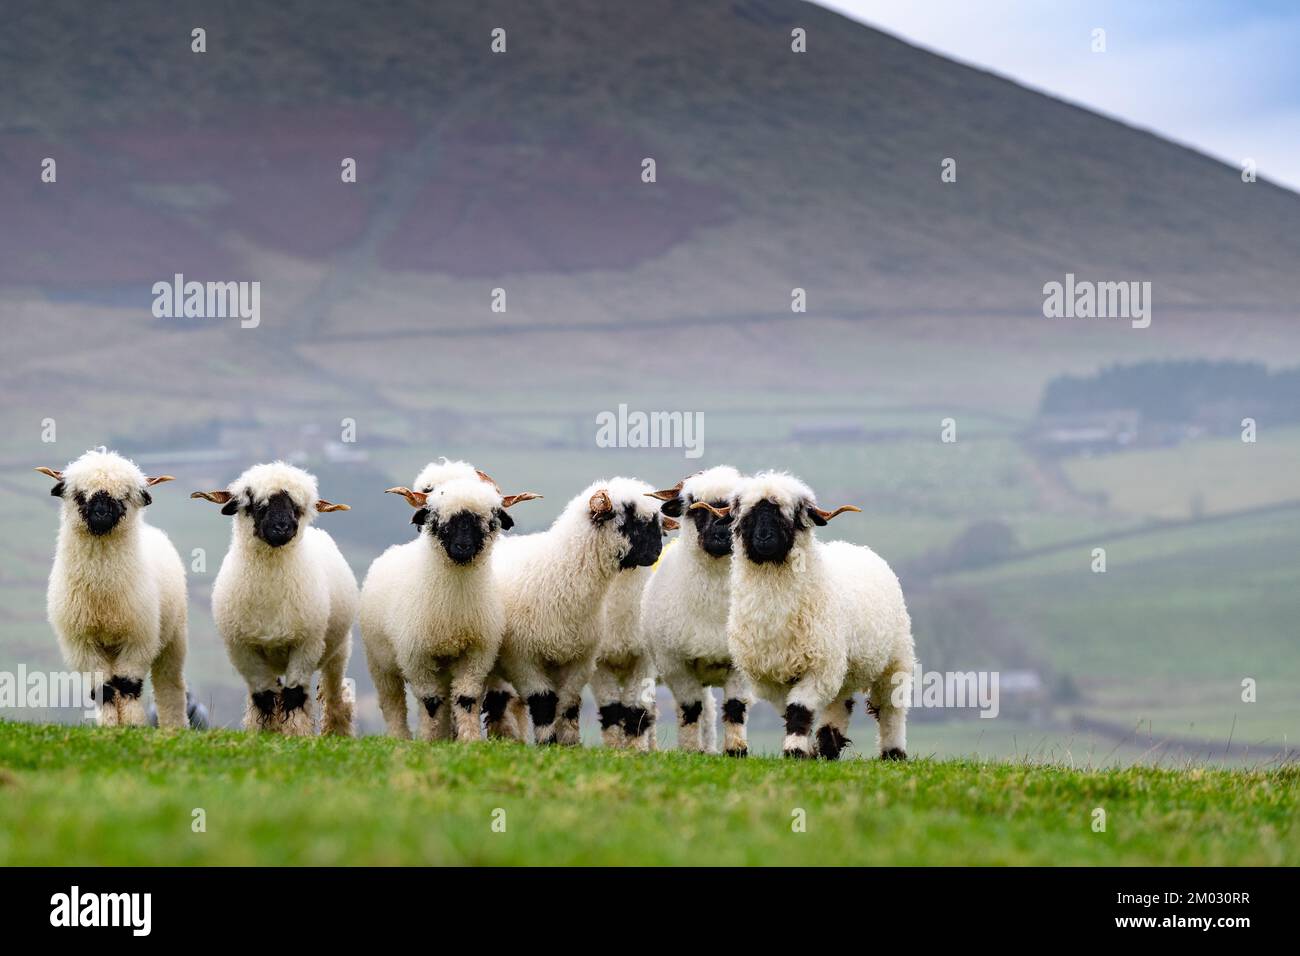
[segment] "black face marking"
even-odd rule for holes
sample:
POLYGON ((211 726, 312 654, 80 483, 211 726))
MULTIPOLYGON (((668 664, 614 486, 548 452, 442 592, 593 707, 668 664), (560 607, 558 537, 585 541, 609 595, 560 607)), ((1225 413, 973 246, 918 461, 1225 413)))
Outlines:
POLYGON ((816 737, 817 743, 817 752, 820 757, 830 760, 838 759, 843 749, 850 741, 836 727, 825 725, 818 729, 816 737))
POLYGON ((503 720, 507 708, 512 697, 509 692, 498 690, 490 690, 485 693, 483 703, 483 711, 489 723, 498 723, 503 720))
POLYGON ((881 753, 881 759, 889 761, 897 760, 904 761, 908 759, 905 751, 899 748, 891 748, 881 753))
POLYGON ((793 546, 796 532, 801 526, 798 522, 785 516, 780 507, 773 502, 764 500, 757 503, 742 516, 735 532, 741 538, 747 558, 754 563, 780 563, 785 560, 793 546))
POLYGON ((565 710, 562 715, 565 720, 573 721, 578 719, 580 714, 580 704, 575 704, 565 710))
MULTIPOLYGON (((688 512, 696 527, 698 545, 709 555, 715 557, 723 557, 732 554, 732 530, 733 520, 730 514, 721 519, 706 509, 701 508, 688 512)), ((716 500, 708 503, 718 508, 726 507, 727 501, 716 500)))
POLYGON ((465 695, 459 695, 456 700, 456 704, 463 710, 467 712, 471 712, 478 702, 476 697, 465 695))
POLYGON ((546 691, 541 693, 530 695, 527 700, 530 715, 535 726, 539 728, 548 726, 554 722, 559 699, 554 691, 546 691))
POLYGON ((126 507, 123 502, 113 497, 103 490, 98 490, 88 500, 79 492, 75 499, 81 516, 91 534, 98 536, 110 533, 126 513, 126 507))
POLYGON ((263 717, 270 717, 274 712, 276 704, 276 692, 273 690, 265 690, 251 695, 252 702, 262 716, 263 717))
POLYGON ((722 718, 723 722, 733 724, 744 724, 747 706, 746 702, 741 700, 732 698, 724 701, 722 709, 722 718))
POLYGON ((477 515, 467 512, 460 512, 445 520, 438 521, 434 533, 451 560, 457 564, 463 565, 472 562, 482 550, 487 536, 481 519, 477 515))
POLYGON ((632 737, 640 737, 650 727, 651 722, 646 708, 639 706, 635 707, 625 707, 623 716, 622 725, 626 734, 632 737))
POLYGON ((681 723, 684 725, 691 725, 696 723, 700 716, 703 705, 703 701, 696 701, 692 703, 681 705, 680 709, 681 715, 681 723))
POLYGON ((791 702, 787 707, 784 714, 785 728, 788 735, 802 736, 807 735, 812 726, 813 714, 807 707, 791 702))
POLYGON ((300 685, 284 687, 281 696, 283 709, 286 716, 293 711, 305 706, 307 698, 306 689, 300 685))
POLYGON ((250 495, 248 511, 252 518, 254 535, 273 547, 280 547, 292 540, 296 535, 298 530, 300 511, 287 492, 281 491, 271 496, 266 502, 260 503, 253 502, 250 495))
POLYGON ((630 549, 619 565, 621 569, 651 566, 658 560, 662 550, 663 538, 662 528, 658 516, 647 518, 639 514, 634 503, 629 502, 625 506, 622 518, 618 525, 618 531, 630 542, 630 549))
POLYGON ((599 717, 602 730, 618 725, 622 723, 625 709, 624 705, 618 702, 608 704, 604 705, 599 708, 599 717))
POLYGON ((421 702, 425 709, 427 714, 431 719, 436 717, 437 712, 442 703, 442 699, 437 696, 429 696, 431 697, 422 698, 421 702))

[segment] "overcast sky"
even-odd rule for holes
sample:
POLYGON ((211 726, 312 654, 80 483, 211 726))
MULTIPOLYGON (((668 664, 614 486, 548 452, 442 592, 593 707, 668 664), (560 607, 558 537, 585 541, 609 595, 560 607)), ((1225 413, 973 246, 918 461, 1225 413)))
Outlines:
POLYGON ((1300 0, 818 0, 824 5, 949 57, 978 66, 1193 147, 1238 167, 1246 157, 1255 159, 1260 175, 1300 191, 1300 0), (1106 29, 1106 53, 1091 53, 1093 28, 1106 29))

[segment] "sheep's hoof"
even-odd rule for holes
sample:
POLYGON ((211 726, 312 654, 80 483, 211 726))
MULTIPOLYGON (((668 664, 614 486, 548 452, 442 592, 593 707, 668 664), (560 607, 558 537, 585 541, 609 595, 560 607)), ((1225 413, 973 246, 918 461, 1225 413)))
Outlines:
POLYGON ((748 756, 748 751, 747 747, 742 747, 740 748, 729 748, 724 751, 724 754, 729 757, 744 758, 748 756))
POLYGON ((881 753, 881 759, 888 761, 894 760, 903 761, 907 760, 907 754, 902 748, 890 748, 881 753))
POLYGON ((827 725, 820 728, 817 733, 817 751, 819 756, 828 760, 834 760, 838 759, 845 746, 852 742, 835 727, 827 725))
POLYGON ((307 699, 307 692, 301 685, 284 687, 281 696, 283 711, 286 717, 292 712, 305 706, 307 699))
POLYGON ((810 753, 804 750, 791 748, 783 751, 783 756, 787 758, 796 759, 808 759, 812 756, 810 753))

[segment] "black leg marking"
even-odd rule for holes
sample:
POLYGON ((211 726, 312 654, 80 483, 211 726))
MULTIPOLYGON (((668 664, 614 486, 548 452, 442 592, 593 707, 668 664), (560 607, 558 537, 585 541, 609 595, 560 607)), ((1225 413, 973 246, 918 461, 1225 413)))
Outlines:
POLYGON ((273 715, 275 708, 277 693, 273 690, 266 690, 251 694, 252 702, 262 717, 266 718, 273 715))
POLYGON ((698 720, 702 711, 703 701, 697 701, 689 704, 683 704, 680 708, 682 725, 688 725, 695 724, 698 720))
POLYGON ((744 758, 748 756, 748 751, 747 746, 743 748, 731 748, 724 751, 725 755, 727 756, 739 758, 744 758))
POLYGON ((512 695, 506 691, 496 690, 490 690, 484 696, 483 709, 487 722, 494 724, 503 720, 512 695))
POLYGON ((784 716, 786 733, 789 735, 806 736, 812 727, 813 715, 809 709, 797 703, 792 703, 787 706, 784 716))
POLYGON ((870 699, 867 699, 866 704, 866 710, 868 714, 878 720, 879 718, 879 707, 874 704, 870 699))
POLYGON ((741 700, 732 698, 724 701, 722 709, 722 718, 723 722, 733 724, 739 724, 744 723, 747 707, 746 702, 741 700))
POLYGON ((112 687, 124 698, 132 698, 141 696, 143 686, 143 679, 133 679, 121 676, 115 676, 109 679, 108 685, 112 687))
POLYGON ((602 730, 621 724, 624 718, 624 705, 618 702, 614 702, 600 707, 599 712, 600 722, 602 730))
POLYGON ((881 753, 881 760, 896 760, 903 761, 907 760, 907 755, 905 751, 899 748, 891 748, 881 753))
POLYGON ((435 695, 430 697, 422 698, 421 702, 425 708, 428 715, 431 719, 435 718, 438 710, 443 702, 441 698, 435 695))
POLYGON ((634 738, 639 737, 647 730, 651 723, 646 707, 624 707, 623 726, 625 732, 634 738))
POLYGON ((565 710, 562 715, 565 720, 578 720, 580 713, 580 704, 574 704, 565 710))
POLYGON ((529 711, 535 728, 545 728, 555 721, 558 699, 556 693, 551 690, 546 692, 530 695, 527 700, 529 711))
POLYGON ((101 687, 99 696, 102 698, 102 703, 106 705, 113 703, 117 694, 116 688, 110 683, 104 683, 101 687))
POLYGON ((791 749, 787 749, 783 751, 783 757, 794 759, 808 759, 811 755, 803 750, 791 749))
POLYGON ((825 724, 817 732, 817 751, 819 756, 829 760, 834 760, 838 759, 843 749, 850 741, 836 728, 825 724))
POLYGON ((456 704, 463 710, 467 712, 471 712, 477 702, 477 698, 466 695, 459 695, 456 700, 456 704))
POLYGON ((285 687, 282 693, 282 699, 284 712, 286 716, 293 711, 301 708, 305 705, 307 698, 307 694, 305 688, 300 686, 295 686, 285 687))

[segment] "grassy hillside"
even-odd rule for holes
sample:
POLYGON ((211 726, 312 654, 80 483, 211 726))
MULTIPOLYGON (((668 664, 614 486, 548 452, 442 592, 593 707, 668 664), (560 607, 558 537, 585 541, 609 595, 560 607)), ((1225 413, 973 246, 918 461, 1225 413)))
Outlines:
POLYGON ((932 761, 892 764, 863 760, 828 763, 661 754, 637 756, 595 750, 541 751, 502 743, 469 748, 372 738, 361 740, 257 738, 226 732, 174 736, 138 730, 102 731, 0 723, 0 864, 786 864, 1119 864, 1239 865, 1300 863, 1300 835, 1295 831, 1300 780, 1295 767, 1269 771, 1081 770, 1049 765, 932 761), (1091 829, 1096 807, 1106 811, 1106 832, 1091 829), (196 808, 203 810, 206 832, 193 832, 196 808), (492 828, 504 810, 505 832, 492 828), (802 817, 804 833, 791 828, 802 817))

